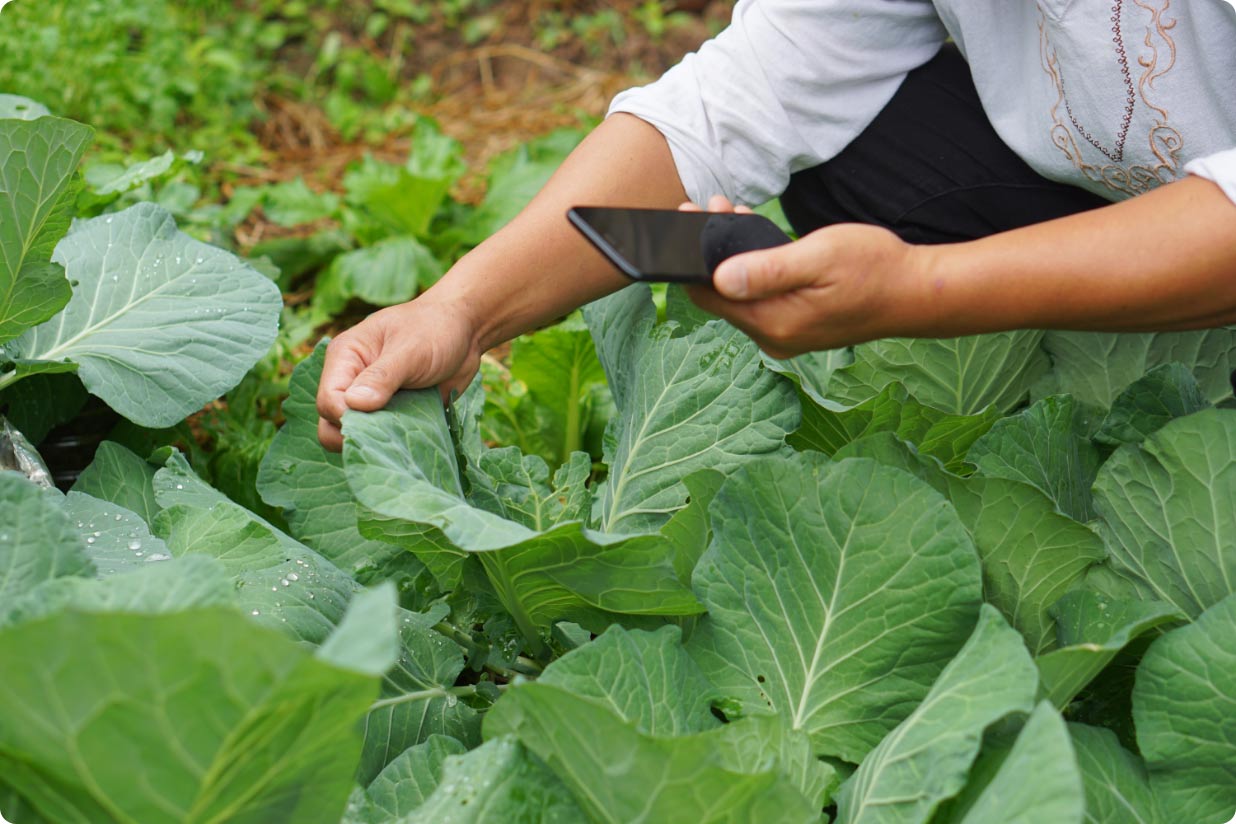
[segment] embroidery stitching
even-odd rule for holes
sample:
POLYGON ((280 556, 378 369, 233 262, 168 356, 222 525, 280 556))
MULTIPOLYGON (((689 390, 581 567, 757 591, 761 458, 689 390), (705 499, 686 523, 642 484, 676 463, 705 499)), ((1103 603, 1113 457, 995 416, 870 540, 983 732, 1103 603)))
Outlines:
MULTIPOLYGON (((1151 19, 1143 41, 1150 55, 1138 57, 1138 65, 1144 69, 1136 85, 1136 95, 1155 116, 1155 121, 1148 133, 1148 147, 1157 163, 1121 166, 1125 144, 1119 139, 1115 151, 1109 152, 1093 139, 1072 115, 1066 95, 1059 57, 1048 35, 1045 14, 1041 6, 1039 23, 1041 64, 1057 91, 1057 98, 1050 110, 1052 124, 1049 134, 1050 140, 1087 179, 1125 195, 1136 195, 1177 178, 1181 168, 1180 157, 1185 142, 1178 130, 1168 122, 1168 112, 1151 99, 1156 80, 1169 72, 1176 64, 1176 45, 1170 33, 1176 24, 1176 20, 1165 20, 1164 16, 1171 4, 1171 0, 1133 0, 1134 4, 1150 13, 1151 19), (1087 162, 1070 128, 1070 124, 1093 146, 1114 162, 1098 165, 1087 162), (1159 67, 1162 53, 1169 55, 1165 66, 1159 67), (1060 111, 1062 104, 1069 119, 1065 120, 1060 111)), ((1129 122, 1122 121, 1125 137, 1131 124, 1133 107, 1126 102, 1125 118, 1129 122)), ((1125 74, 1127 55, 1123 55, 1122 67, 1127 91, 1131 85, 1131 73, 1125 74)), ((1113 6, 1114 29, 1120 29, 1118 9, 1113 6)), ((1117 44, 1119 58, 1124 36, 1117 30, 1120 40, 1117 44)))
POLYGON ((1131 123, 1137 95, 1133 84, 1121 27, 1121 14, 1124 0, 1114 0, 1111 19, 1113 36, 1112 40, 1116 47, 1117 57, 1126 91, 1126 103, 1116 139, 1114 150, 1110 150, 1093 137, 1089 130, 1083 127, 1071 109, 1065 88, 1063 73, 1059 74, 1059 82, 1067 114, 1076 130, 1092 145, 1115 163, 1121 163, 1123 156, 1125 143, 1131 123))

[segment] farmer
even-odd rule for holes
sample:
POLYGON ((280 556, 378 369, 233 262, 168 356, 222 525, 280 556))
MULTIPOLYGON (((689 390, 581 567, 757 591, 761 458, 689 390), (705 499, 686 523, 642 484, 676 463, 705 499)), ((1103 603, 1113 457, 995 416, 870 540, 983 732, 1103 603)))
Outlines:
POLYGON ((464 387, 476 372, 482 351, 624 286, 626 282, 568 223, 563 213, 576 204, 669 207, 690 201, 721 211, 778 197, 801 239, 784 247, 734 256, 716 270, 713 289, 693 288, 694 301, 746 331, 763 349, 778 357, 892 336, 947 337, 1022 328, 1125 331, 1180 330, 1236 323, 1236 9, 1232 0, 1002 0, 740 0, 729 28, 649 86, 620 93, 605 120, 570 156, 538 196, 511 223, 461 259, 439 283, 413 302, 379 311, 331 342, 318 396, 321 441, 338 450, 344 409, 380 409, 399 387, 464 387))

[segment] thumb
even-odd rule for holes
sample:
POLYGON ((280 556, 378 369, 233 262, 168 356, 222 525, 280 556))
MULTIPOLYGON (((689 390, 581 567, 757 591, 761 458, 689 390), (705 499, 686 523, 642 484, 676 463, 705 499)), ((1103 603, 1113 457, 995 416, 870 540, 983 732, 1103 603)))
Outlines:
POLYGON ((405 369, 398 359, 384 354, 358 374, 344 395, 348 408, 364 411, 375 411, 384 407, 394 393, 400 389, 405 381, 405 369))
POLYGON ((814 282, 814 271, 798 253, 798 243, 791 243, 783 246, 740 254, 723 261, 714 272, 713 286, 726 299, 745 301, 759 300, 788 292, 810 285, 814 282))

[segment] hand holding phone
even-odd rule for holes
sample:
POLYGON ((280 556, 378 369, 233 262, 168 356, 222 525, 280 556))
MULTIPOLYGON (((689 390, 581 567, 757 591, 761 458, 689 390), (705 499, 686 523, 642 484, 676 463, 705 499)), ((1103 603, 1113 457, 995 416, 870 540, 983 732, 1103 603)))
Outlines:
POLYGON ((708 212, 580 206, 568 210, 567 218, 597 249, 628 277, 641 281, 672 282, 711 285, 713 272, 722 261, 739 253, 778 246, 791 242, 791 238, 765 217, 751 213, 708 212))

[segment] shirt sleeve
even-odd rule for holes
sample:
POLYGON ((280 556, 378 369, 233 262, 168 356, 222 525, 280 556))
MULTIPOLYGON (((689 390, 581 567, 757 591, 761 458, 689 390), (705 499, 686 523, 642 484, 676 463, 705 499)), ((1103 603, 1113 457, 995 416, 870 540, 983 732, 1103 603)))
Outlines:
POLYGON ((698 203, 719 192, 739 204, 758 205, 783 192, 792 173, 821 163, 837 154, 873 120, 895 93, 906 73, 931 59, 948 36, 929 0, 738 0, 730 26, 653 83, 619 93, 608 113, 627 112, 649 122, 666 137, 683 184, 690 198, 698 203))
POLYGON ((1236 203, 1236 147, 1208 155, 1194 160, 1185 165, 1185 171, 1211 181, 1218 185, 1232 201, 1236 203))

